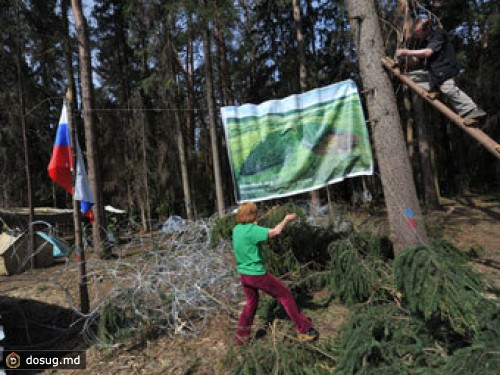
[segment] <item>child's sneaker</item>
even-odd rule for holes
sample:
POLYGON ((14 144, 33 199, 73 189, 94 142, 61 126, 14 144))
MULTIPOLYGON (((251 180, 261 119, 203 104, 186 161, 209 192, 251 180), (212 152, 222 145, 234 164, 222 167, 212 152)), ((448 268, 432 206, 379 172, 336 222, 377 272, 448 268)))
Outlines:
POLYGON ((298 340, 304 342, 316 341, 319 337, 319 333, 316 329, 312 328, 310 328, 307 332, 298 334, 298 340))

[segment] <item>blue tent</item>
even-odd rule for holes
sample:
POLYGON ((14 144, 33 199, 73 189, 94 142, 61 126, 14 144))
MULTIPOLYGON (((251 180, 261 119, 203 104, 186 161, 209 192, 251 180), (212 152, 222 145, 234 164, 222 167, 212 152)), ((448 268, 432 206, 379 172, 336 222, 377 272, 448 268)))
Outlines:
POLYGON ((56 257, 67 257, 70 251, 70 247, 68 244, 57 238, 40 231, 35 232, 45 240, 51 244, 52 244, 53 248, 53 256, 56 257))

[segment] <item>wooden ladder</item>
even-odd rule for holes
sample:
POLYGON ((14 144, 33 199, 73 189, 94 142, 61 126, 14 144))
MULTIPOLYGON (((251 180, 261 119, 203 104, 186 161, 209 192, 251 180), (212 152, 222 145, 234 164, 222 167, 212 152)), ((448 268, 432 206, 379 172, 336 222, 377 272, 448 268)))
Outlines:
POLYGON ((465 120, 453 111, 441 101, 440 102, 438 93, 432 91, 430 92, 426 90, 400 71, 400 67, 395 61, 388 57, 382 57, 382 65, 390 72, 426 101, 442 113, 456 125, 481 144, 492 154, 500 160, 500 145, 486 134, 480 129, 473 126, 477 125, 477 121, 473 119, 471 120, 465 120))

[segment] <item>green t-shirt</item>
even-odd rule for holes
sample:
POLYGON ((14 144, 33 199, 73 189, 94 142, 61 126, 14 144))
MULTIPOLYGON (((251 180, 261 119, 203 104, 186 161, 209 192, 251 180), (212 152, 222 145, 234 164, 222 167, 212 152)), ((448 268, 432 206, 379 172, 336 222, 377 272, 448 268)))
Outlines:
POLYGON ((234 227, 233 232, 233 245, 237 266, 237 271, 243 275, 263 275, 267 273, 264 266, 264 261, 259 243, 268 239, 268 235, 269 229, 252 223, 248 223, 246 224, 239 224, 234 227))

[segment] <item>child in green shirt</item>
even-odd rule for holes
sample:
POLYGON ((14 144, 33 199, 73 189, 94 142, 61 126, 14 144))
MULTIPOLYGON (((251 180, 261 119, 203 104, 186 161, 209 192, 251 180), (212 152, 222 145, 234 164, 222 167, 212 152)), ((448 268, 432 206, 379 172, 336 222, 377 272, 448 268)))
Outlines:
POLYGON ((283 282, 270 273, 266 271, 260 245, 264 241, 280 234, 289 222, 296 220, 296 214, 289 214, 278 224, 272 229, 263 227, 256 224, 257 208, 254 202, 245 202, 238 208, 237 217, 237 224, 233 230, 233 247, 237 265, 237 270, 240 275, 240 280, 246 296, 246 304, 240 316, 234 342, 238 345, 243 345, 249 342, 251 328, 259 301, 259 289, 265 292, 280 302, 288 315, 295 325, 298 335, 298 339, 302 341, 312 341, 318 339, 319 333, 314 329, 310 320, 299 310, 291 292, 283 282))

